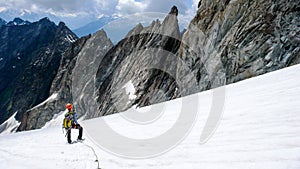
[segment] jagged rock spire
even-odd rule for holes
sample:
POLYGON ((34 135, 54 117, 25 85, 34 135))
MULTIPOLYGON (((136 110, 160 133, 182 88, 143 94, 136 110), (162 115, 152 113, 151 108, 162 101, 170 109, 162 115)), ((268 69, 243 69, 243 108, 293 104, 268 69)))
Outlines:
POLYGON ((168 13, 171 14, 176 14, 174 15, 178 16, 178 9, 175 5, 170 9, 172 10, 168 13))

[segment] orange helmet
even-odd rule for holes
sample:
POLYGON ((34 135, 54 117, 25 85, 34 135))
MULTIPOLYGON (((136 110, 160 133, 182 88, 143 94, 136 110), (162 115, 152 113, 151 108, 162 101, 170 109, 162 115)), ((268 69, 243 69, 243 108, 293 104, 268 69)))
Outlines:
POLYGON ((71 103, 67 103, 66 106, 67 109, 70 110, 72 109, 72 104, 71 103))

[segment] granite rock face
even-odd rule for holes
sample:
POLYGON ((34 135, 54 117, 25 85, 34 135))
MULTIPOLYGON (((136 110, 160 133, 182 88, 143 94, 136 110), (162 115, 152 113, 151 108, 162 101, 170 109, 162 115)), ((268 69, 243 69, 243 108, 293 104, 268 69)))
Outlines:
POLYGON ((95 86, 96 75, 98 68, 100 64, 104 58, 105 54, 113 47, 113 43, 111 41, 107 36, 104 30, 100 30, 93 35, 87 42, 84 47, 79 54, 77 61, 72 73, 72 92, 73 102, 76 108, 77 112, 79 116, 89 117, 90 115, 95 114, 95 108, 97 107, 96 96, 97 92, 95 86))
POLYGON ((199 8, 195 17, 191 22, 188 29, 184 34, 182 40, 182 44, 178 53, 179 60, 177 70, 177 78, 181 79, 185 78, 183 86, 185 86, 181 91, 182 96, 236 82, 299 63, 300 59, 300 6, 298 0, 283 1, 285 0, 254 0, 241 0, 237 1, 223 0, 203 0, 199 2, 199 8))
POLYGON ((122 40, 105 54, 97 72, 96 79, 97 101, 98 109, 92 114, 86 117, 89 118, 101 116, 123 111, 129 108, 133 105, 141 106, 145 106, 169 100, 175 98, 175 92, 177 87, 176 82, 176 72, 177 60, 176 53, 180 45, 180 34, 177 17, 178 11, 176 7, 173 7, 169 15, 166 16, 165 20, 161 23, 157 20, 152 22, 150 26, 144 28, 141 24, 138 25, 127 34, 126 38, 122 40))

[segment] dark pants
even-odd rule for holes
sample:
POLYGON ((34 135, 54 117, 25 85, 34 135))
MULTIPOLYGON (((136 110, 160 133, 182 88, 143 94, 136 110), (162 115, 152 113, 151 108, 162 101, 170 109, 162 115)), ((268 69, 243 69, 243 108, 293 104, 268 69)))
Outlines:
POLYGON ((78 124, 76 125, 77 124, 72 124, 72 127, 71 128, 67 130, 67 135, 68 143, 71 143, 72 142, 71 137, 71 129, 79 129, 79 132, 78 139, 82 139, 83 128, 78 124))

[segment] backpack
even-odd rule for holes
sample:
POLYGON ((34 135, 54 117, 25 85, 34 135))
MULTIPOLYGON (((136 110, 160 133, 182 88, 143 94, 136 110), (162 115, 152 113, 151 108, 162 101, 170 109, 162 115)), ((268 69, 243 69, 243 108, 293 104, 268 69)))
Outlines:
POLYGON ((65 129, 69 129, 72 125, 73 121, 73 113, 71 112, 67 112, 69 113, 66 113, 64 118, 63 121, 63 126, 65 129))

